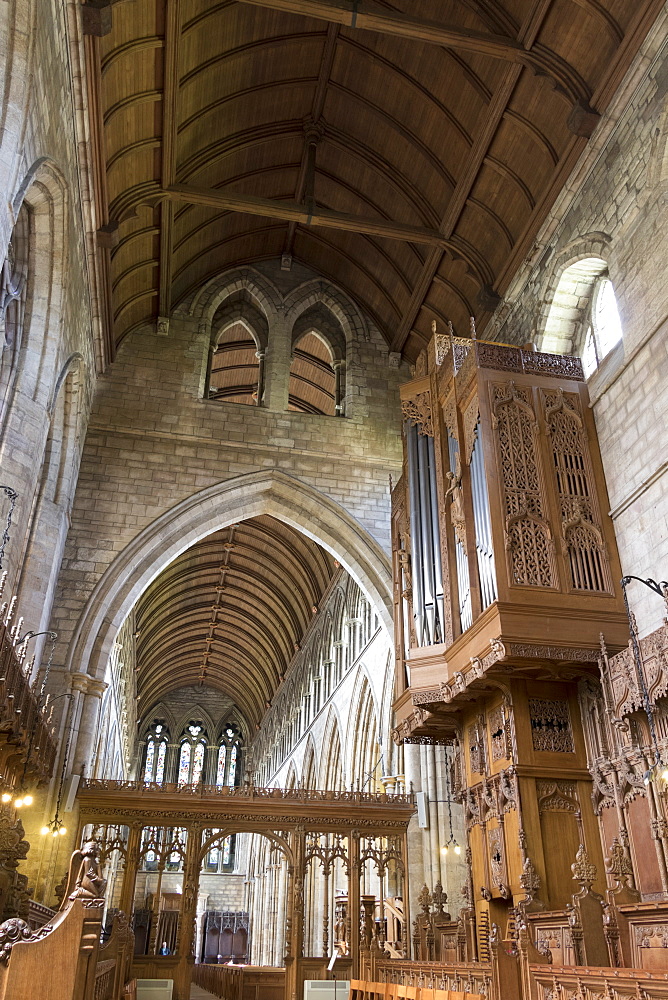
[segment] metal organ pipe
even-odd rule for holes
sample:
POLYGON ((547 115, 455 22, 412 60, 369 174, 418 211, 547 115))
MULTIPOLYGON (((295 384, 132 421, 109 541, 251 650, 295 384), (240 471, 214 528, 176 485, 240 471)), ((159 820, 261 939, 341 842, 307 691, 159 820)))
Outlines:
POLYGON ((493 549, 489 503, 485 473, 482 443, 477 434, 477 430, 471 457, 470 469, 472 493, 476 548, 481 594, 481 606, 484 611, 497 597, 494 554, 493 549))
POLYGON ((422 565, 422 548, 418 466, 417 428, 413 425, 407 425, 406 434, 408 466, 410 518, 411 550, 411 570, 413 593, 413 611, 417 642, 423 646, 424 610, 424 597, 422 583, 423 572, 422 565))
POLYGON ((418 434, 416 426, 409 426, 406 430, 408 465, 414 620, 418 645, 427 645, 441 642, 443 638, 443 584, 440 551, 440 531, 439 527, 433 438, 418 434))

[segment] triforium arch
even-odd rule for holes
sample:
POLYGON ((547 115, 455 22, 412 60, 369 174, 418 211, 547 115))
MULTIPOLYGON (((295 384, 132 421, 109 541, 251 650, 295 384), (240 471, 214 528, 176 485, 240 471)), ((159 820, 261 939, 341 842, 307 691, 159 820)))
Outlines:
POLYGON ((116 634, 138 598, 148 585, 169 562, 195 542, 221 527, 264 514, 269 514, 289 524, 321 545, 336 557, 367 594, 389 635, 391 628, 389 564, 384 552, 355 519, 340 506, 300 480, 276 471, 261 471, 220 483, 188 498, 157 519, 134 539, 114 561, 98 583, 80 619, 69 650, 68 664, 71 671, 83 671, 101 678, 116 634))

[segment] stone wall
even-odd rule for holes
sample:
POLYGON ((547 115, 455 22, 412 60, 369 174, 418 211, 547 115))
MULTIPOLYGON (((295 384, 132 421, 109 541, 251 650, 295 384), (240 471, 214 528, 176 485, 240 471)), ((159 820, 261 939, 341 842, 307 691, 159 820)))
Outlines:
MULTIPOLYGON (((354 344, 355 376, 350 392, 356 394, 355 416, 338 418, 282 411, 201 398, 202 372, 208 354, 210 330, 194 317, 182 315, 171 320, 168 338, 147 330, 136 332, 122 344, 112 368, 99 379, 83 455, 53 622, 60 635, 60 662, 64 663, 67 647, 87 601, 114 560, 137 536, 182 503, 208 488, 266 472, 286 475, 308 490, 312 521, 325 520, 324 503, 331 501, 351 519, 351 529, 377 547, 378 568, 387 575, 389 544, 389 475, 397 475, 401 460, 399 386, 407 372, 389 366, 387 349, 373 328, 366 339, 354 344)), ((159 539, 154 548, 155 563, 147 573, 152 578, 177 552, 161 552, 159 539)), ((94 661, 71 663, 72 668, 94 673, 102 668, 101 652, 94 661)), ((249 515, 240 508, 236 519, 249 515)), ((347 553, 334 553, 345 562, 347 553)), ((183 540, 183 549, 195 538, 183 540)))
MULTIPOLYGON (((482 337, 517 343, 533 340, 540 348, 549 309, 560 275, 573 261, 595 255, 606 259, 618 302, 624 335, 622 346, 610 354, 589 382, 609 496, 610 506, 624 572, 645 578, 668 579, 668 441, 665 422, 668 405, 668 285, 665 279, 665 262, 668 257, 666 201, 668 194, 668 45, 666 41, 668 14, 664 9, 537 238, 534 248, 482 337)), ((631 596, 643 632, 649 632, 661 624, 662 601, 637 584, 631 596)))

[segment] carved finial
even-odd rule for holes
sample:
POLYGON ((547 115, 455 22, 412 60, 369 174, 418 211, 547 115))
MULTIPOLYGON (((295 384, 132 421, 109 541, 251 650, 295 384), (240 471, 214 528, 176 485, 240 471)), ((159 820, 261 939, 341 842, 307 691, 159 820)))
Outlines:
POLYGON ((418 902, 424 915, 429 915, 432 898, 426 883, 425 883, 418 897, 418 902))
POLYGON ((475 321, 475 317, 471 316, 470 319, 470 334, 472 341, 476 341, 477 338, 475 321))
POLYGON ((438 913, 441 914, 444 912, 444 906, 447 901, 447 893, 444 892, 440 879, 436 884, 432 896, 432 902, 437 908, 438 913))
POLYGON ((607 657, 607 653, 608 653, 604 635, 602 631, 599 634, 599 641, 601 653, 603 657, 607 657))
POLYGON ((525 858, 522 872, 519 878, 520 885, 524 892, 528 901, 531 901, 540 888, 540 878, 529 856, 525 858))
POLYGON ((436 335, 437 331, 437 324, 436 320, 432 320, 431 325, 431 331, 433 335, 436 335))
POLYGON ((628 886, 629 881, 633 876, 633 870, 631 862, 619 840, 616 837, 612 842, 605 864, 607 873, 613 877, 619 885, 624 885, 628 886))
POLYGON ((597 877, 597 869, 590 860, 583 844, 578 847, 575 862, 570 866, 573 873, 573 880, 579 882, 582 888, 590 888, 597 877))

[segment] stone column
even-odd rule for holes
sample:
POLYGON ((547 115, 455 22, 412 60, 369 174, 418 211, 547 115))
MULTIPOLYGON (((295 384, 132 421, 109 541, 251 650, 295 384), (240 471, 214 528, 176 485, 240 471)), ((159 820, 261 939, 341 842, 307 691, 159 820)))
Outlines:
POLYGON ((91 769, 99 723, 99 714, 102 695, 108 686, 104 681, 81 674, 72 675, 72 689, 81 692, 80 702, 81 706, 78 734, 75 751, 72 760, 71 773, 83 775, 86 769, 91 769))
POLYGON ((265 365, 265 350, 258 350, 255 355, 258 361, 257 395, 256 406, 264 406, 264 387, 265 379, 264 375, 265 365))
POLYGON ((289 382, 292 350, 291 339, 291 332, 283 315, 279 314, 274 321, 269 332, 269 343, 265 358, 264 371, 265 388, 264 393, 264 404, 269 410, 284 411, 288 409, 289 382))
POLYGON ((344 407, 344 383, 345 361, 338 359, 333 361, 332 366, 334 370, 335 380, 335 416, 340 417, 345 416, 344 407))

